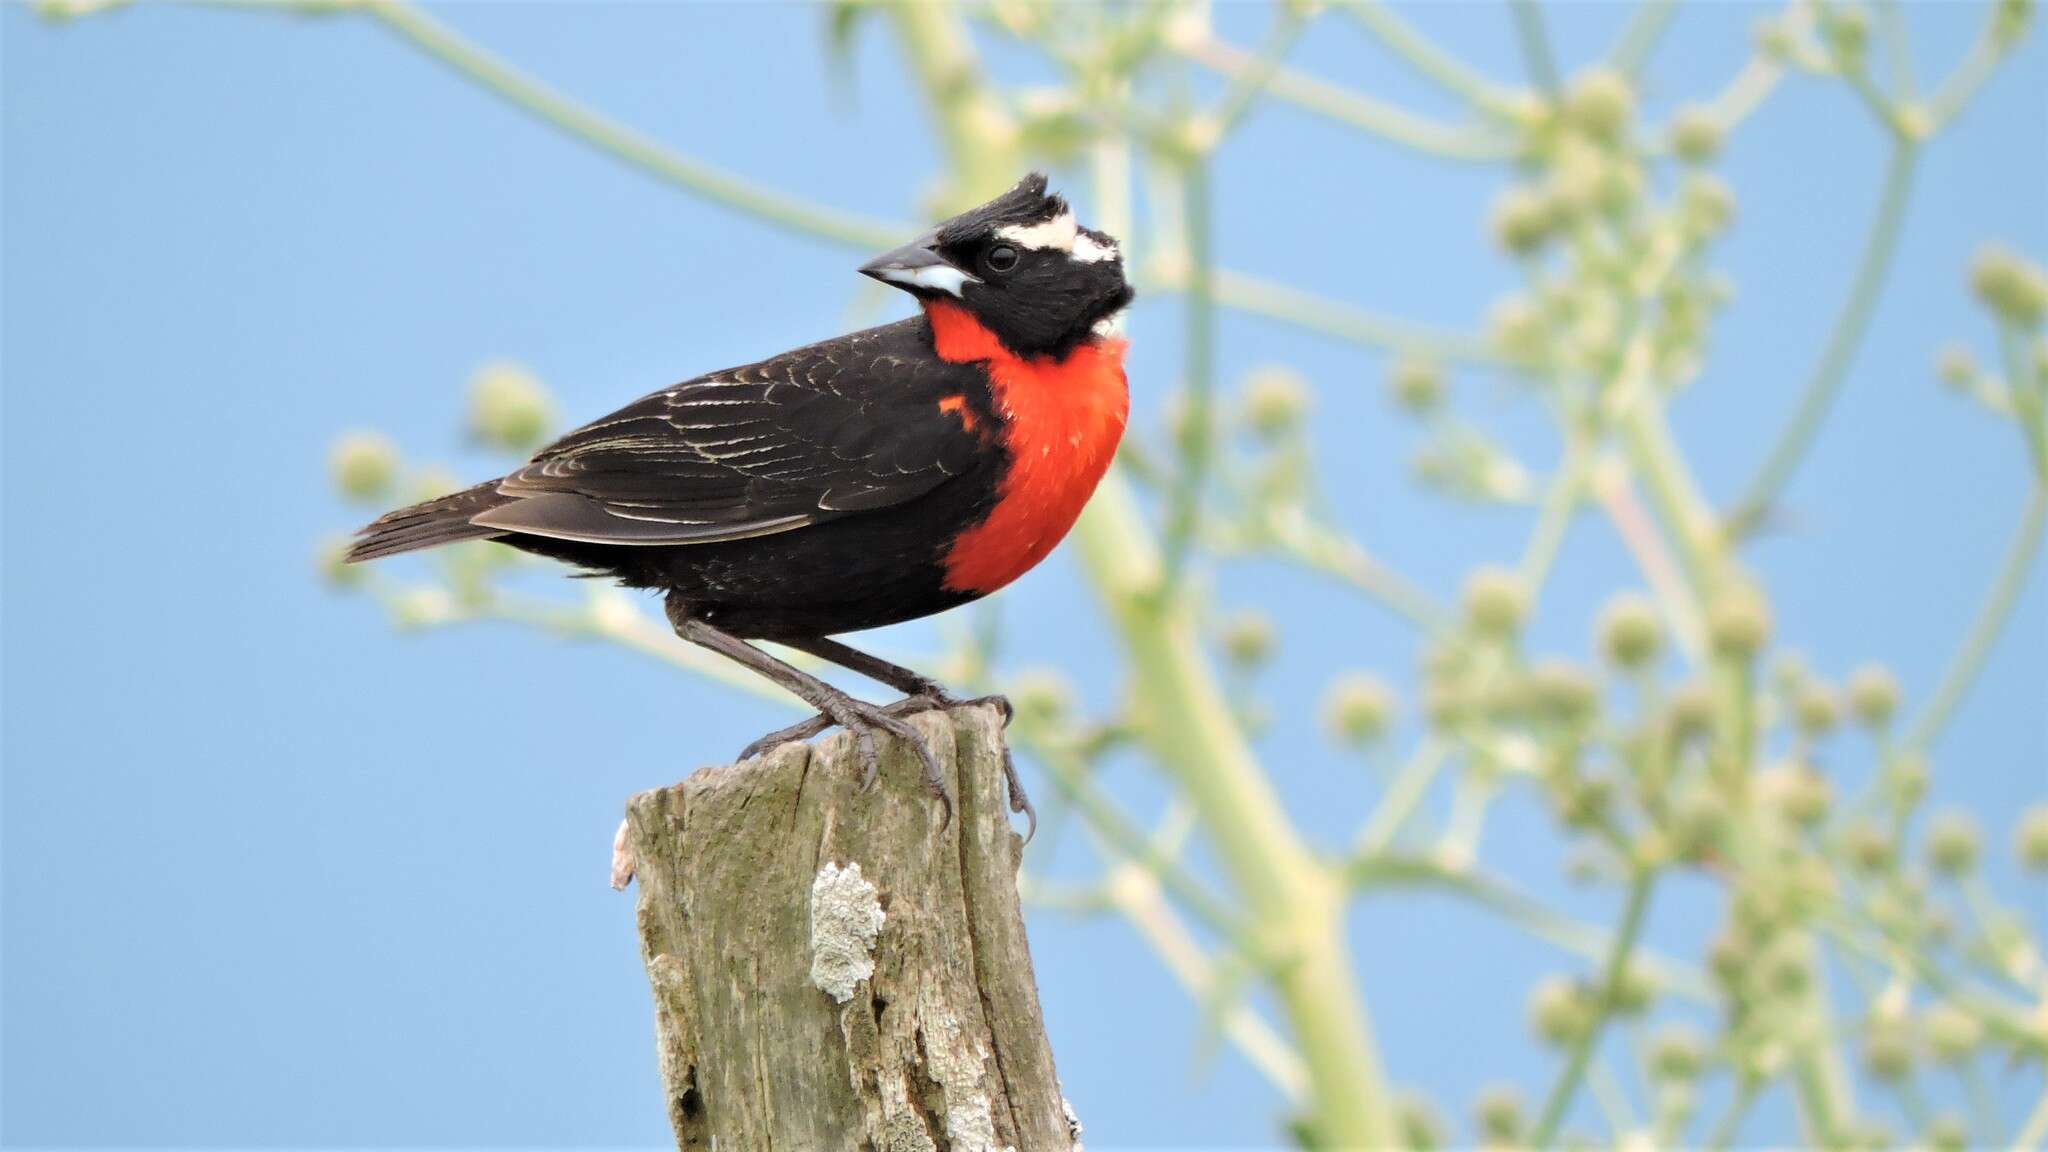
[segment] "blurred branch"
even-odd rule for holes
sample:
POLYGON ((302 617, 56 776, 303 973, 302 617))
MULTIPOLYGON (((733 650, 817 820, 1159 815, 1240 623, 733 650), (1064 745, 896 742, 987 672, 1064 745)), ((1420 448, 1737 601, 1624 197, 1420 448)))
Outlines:
MULTIPOLYGON (((1363 891, 1399 887, 1417 887, 1439 890, 1468 900, 1500 916, 1538 938, 1572 954, 1598 961, 1612 954, 1616 937, 1605 929, 1576 921, 1552 910, 1510 883, 1472 868, 1446 864, 1425 856, 1398 852, 1362 850, 1351 856, 1344 867, 1348 881, 1363 891)), ((1632 969, 1671 994, 1708 1004, 1715 1000, 1711 982, 1702 973, 1645 951, 1636 945, 1632 969)))
POLYGON ((1316 571, 1330 575, 1355 588, 1427 632, 1441 632, 1447 625, 1445 613, 1424 590, 1371 555, 1365 548, 1340 533, 1316 523, 1297 506, 1272 510, 1261 522, 1261 526, 1286 555, 1316 571))
POLYGON ((690 193, 739 212, 804 233, 858 247, 879 248, 897 243, 912 230, 907 226, 870 219, 812 203, 744 179, 655 142, 540 84, 409 4, 394 0, 365 5, 364 11, 416 47, 491 92, 575 138, 690 193))
POLYGON ((1801 393, 1791 419, 1772 444, 1765 461, 1727 517, 1728 533, 1738 539, 1752 533, 1770 511, 1780 490, 1797 467, 1832 406, 1866 332, 1894 256, 1910 196, 1917 151, 1910 139, 1895 137, 1877 209, 1843 305, 1829 333, 1823 352, 1801 393))
POLYGON ((1603 969, 1592 1019, 1584 1023, 1569 1049, 1566 1066, 1549 1093, 1528 1143, 1531 1148, 1551 1148, 1558 1128, 1582 1080, 1607 1019, 1617 1010, 1629 972, 1630 959, 1641 933, 1655 877, 1654 870, 1635 864, 1620 927, 1615 935, 1603 969))
MULTIPOLYGON (((1469 127, 1448 126, 1311 76, 1274 66, 1265 78, 1265 90, 1273 96, 1345 125, 1437 157, 1471 161, 1497 161, 1514 157, 1519 149, 1514 138, 1469 127)), ((1215 39, 1205 32, 1180 38, 1174 47, 1182 55, 1235 81, 1263 67, 1257 55, 1215 39)))
POLYGON ((1544 17, 1537 0, 1509 0, 1519 45, 1531 80, 1554 98, 1561 92, 1561 75, 1544 17))
MULTIPOLYGON (((1410 322, 1383 317, 1343 302, 1325 299, 1293 287, 1246 273, 1220 269, 1214 274, 1217 304, 1248 314, 1263 316, 1346 341, 1374 347, 1425 352, 1452 363, 1496 364, 1498 358, 1479 338, 1443 332, 1410 322)), ((1149 286, 1156 289, 1183 290, 1187 282, 1186 269, 1155 271, 1149 286)))
POLYGON ((1677 13, 1678 0, 1643 0, 1633 10, 1609 57, 1609 64, 1624 76, 1634 77, 1643 69, 1677 13))
POLYGON ((1163 550, 1165 567, 1161 596, 1176 596, 1199 522, 1215 437, 1215 300, 1213 282, 1210 180, 1207 157, 1198 155, 1186 158, 1181 165, 1182 225, 1188 274, 1185 323, 1183 408, 1178 429, 1180 467, 1169 494, 1163 550))
POLYGON ((1492 80, 1442 49, 1407 23, 1391 5, 1378 0, 1339 0, 1339 6, 1365 27, 1387 47, 1422 74, 1486 112, 1501 117, 1511 116, 1517 103, 1514 93, 1495 84, 1492 80))
POLYGON ((2048 524, 2048 483, 2037 478, 2030 486, 2026 505, 1998 572, 1960 649, 1951 661, 1921 717, 1913 725, 1901 746, 1907 755, 1927 750, 1939 735, 1975 681, 2025 587, 2027 576, 2042 547, 2044 524, 2048 524))
POLYGON ((1986 4, 1985 23, 1964 59, 1937 87, 1926 103, 1928 133, 1937 132, 1952 122, 1975 95, 2022 33, 2027 16, 2026 5, 2006 2, 1986 4))
MULTIPOLYGON (((1129 864, 1113 867, 1106 881, 1110 902, 1122 912, 1196 1003, 1212 1002, 1222 993, 1215 967, 1163 899, 1156 879, 1142 868, 1129 864)), ((1309 1099, 1309 1078, 1299 1055, 1255 1012, 1240 1001, 1225 1005, 1220 1025, 1224 1033, 1292 1106, 1301 1107, 1309 1099)))

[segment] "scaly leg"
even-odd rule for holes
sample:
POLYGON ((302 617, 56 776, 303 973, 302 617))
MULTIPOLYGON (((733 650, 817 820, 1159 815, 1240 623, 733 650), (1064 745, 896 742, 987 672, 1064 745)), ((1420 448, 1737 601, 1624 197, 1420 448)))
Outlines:
POLYGON ((955 807, 949 786, 931 750, 917 730, 888 711, 859 700, 709 624, 686 615, 677 601, 670 599, 668 615, 679 637, 737 662, 797 696, 853 734, 857 756, 863 768, 863 787, 871 787, 880 767, 872 736, 875 729, 887 732, 908 743, 921 759, 928 787, 944 805, 946 823, 950 823, 955 807))
MULTIPOLYGON (((943 684, 914 671, 828 638, 819 638, 783 641, 787 646, 818 657, 906 693, 906 698, 887 708, 892 715, 934 709, 944 709, 986 703, 996 705, 1006 726, 1014 712, 1006 696, 993 695, 967 700, 953 697, 943 684)), ((1003 751, 1003 769, 1009 793, 1011 811, 1028 816, 1026 843, 1035 835, 1037 816, 1024 790, 1006 742, 1003 751)), ((810 739, 836 722, 822 713, 812 719, 770 735, 749 748, 744 757, 786 741, 810 739)))

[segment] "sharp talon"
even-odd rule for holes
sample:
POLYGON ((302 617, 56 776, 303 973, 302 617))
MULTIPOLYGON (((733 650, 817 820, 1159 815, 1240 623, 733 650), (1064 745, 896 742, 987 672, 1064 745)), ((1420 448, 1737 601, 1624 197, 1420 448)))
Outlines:
POLYGON ((989 703, 997 707, 1001 715, 1002 724, 1006 729, 1014 717, 1014 707, 1005 695, 997 694, 982 698, 981 702, 989 703))
POLYGON ((1009 797, 1010 812, 1026 815, 1027 819, 1027 832, 1023 842, 1028 845, 1035 836, 1038 821, 1035 810, 1023 788, 1010 750, 1006 745, 1003 750, 1002 766, 1009 797))

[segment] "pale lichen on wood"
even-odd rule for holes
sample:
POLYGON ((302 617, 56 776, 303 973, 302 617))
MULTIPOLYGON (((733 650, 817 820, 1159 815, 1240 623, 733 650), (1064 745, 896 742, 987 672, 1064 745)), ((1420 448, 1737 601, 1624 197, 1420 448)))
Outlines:
POLYGON ((1019 838, 1010 824, 1003 777, 1001 722, 991 707, 914 717, 954 785, 960 812, 948 826, 913 757, 884 737, 880 781, 866 793, 847 736, 780 748, 756 761, 704 769, 679 785, 639 795, 629 804, 627 856, 640 884, 637 920, 655 1005, 660 1068, 679 1149, 870 1149, 880 1152, 1067 1152, 1077 1145, 1046 1044, 1016 888, 1019 838))

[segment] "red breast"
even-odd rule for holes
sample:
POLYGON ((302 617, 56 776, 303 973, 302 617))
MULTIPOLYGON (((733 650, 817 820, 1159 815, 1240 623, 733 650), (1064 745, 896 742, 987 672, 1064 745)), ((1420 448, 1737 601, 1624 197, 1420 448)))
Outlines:
POLYGON ((995 409, 1003 418, 1002 439, 1011 461, 999 488, 997 502, 987 518, 957 537, 945 558, 945 588, 985 595, 1003 587, 1043 560, 1068 532, 1111 463, 1126 425, 1129 397, 1122 363, 1126 342, 1111 337, 1088 340, 1060 359, 1016 357, 963 308, 942 302, 926 307, 939 357, 954 362, 985 362, 995 409))

